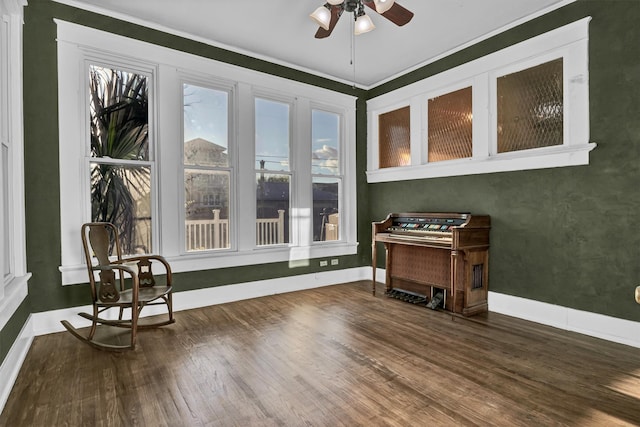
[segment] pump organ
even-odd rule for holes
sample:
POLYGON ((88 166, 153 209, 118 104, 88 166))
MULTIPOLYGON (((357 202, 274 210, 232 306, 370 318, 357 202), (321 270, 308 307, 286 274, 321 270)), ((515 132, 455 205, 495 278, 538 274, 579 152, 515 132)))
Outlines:
POLYGON ((391 213, 382 221, 372 223, 373 294, 375 295, 377 246, 378 241, 384 244, 386 259, 385 265, 386 271, 386 294, 416 303, 437 303, 437 293, 443 293, 443 307, 447 310, 469 316, 487 311, 490 217, 486 215, 473 215, 466 213, 391 213))

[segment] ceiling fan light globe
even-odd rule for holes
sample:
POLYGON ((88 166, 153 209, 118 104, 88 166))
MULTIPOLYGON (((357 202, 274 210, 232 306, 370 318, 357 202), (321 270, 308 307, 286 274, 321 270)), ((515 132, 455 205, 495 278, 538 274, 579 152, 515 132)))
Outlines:
POLYGON ((312 20, 325 30, 329 31, 329 27, 331 19, 331 13, 328 8, 324 6, 319 6, 313 13, 309 15, 312 20))
POLYGON ((375 7, 377 12, 381 14, 382 14, 388 10, 393 6, 394 2, 394 0, 374 0, 375 7))
POLYGON ((331 5, 339 5, 343 3, 345 1, 343 0, 327 0, 327 2, 331 5))
POLYGON ((356 19, 354 29, 354 35, 358 35, 366 33, 374 29, 376 27, 371 20, 367 15, 363 14, 356 19))

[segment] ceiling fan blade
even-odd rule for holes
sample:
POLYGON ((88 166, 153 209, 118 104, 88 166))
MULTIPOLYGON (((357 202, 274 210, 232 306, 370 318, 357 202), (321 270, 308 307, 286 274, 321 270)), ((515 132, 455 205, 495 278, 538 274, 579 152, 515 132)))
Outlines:
MULTIPOLYGON (((410 22, 414 15, 412 12, 400 5, 395 1, 390 9, 380 15, 386 18, 394 23, 399 26, 402 26, 410 22)), ((371 8, 377 12, 375 5, 373 1, 364 1, 365 5, 371 8)))
POLYGON ((328 37, 331 34, 337 23, 341 15, 343 10, 340 6, 331 6, 331 18, 328 31, 321 27, 319 27, 314 37, 320 39, 328 37))

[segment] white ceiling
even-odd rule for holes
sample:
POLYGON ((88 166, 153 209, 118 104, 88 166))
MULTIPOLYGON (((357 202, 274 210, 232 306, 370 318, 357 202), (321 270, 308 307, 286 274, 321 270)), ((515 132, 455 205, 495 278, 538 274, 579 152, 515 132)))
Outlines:
POLYGON ((355 72, 351 60, 351 14, 344 13, 329 39, 314 39, 317 27, 308 16, 316 8, 323 4, 322 0, 56 0, 63 3, 185 36, 260 58, 367 88, 373 86, 505 29, 576 0, 397 0, 400 4, 416 14, 410 23, 400 28, 366 7, 366 11, 377 27, 374 31, 355 37, 355 72))

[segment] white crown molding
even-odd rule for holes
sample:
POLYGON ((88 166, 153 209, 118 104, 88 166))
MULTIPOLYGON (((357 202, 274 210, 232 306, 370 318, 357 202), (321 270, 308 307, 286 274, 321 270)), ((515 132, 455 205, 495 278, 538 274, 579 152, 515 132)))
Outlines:
POLYGON ((5 14, 18 14, 22 15, 22 8, 28 5, 26 0, 0 0, 0 13, 5 14))
POLYGON ((78 0, 52 0, 55 2, 109 17, 173 35, 209 45, 236 53, 272 63, 327 79, 337 82, 353 86, 353 82, 331 75, 285 61, 253 51, 240 48, 186 32, 177 30, 172 28, 125 14, 94 5, 90 5, 78 0))
POLYGON ((370 86, 363 88, 368 90, 393 80, 418 69, 443 59, 465 49, 518 26, 572 3, 578 0, 565 0, 561 2, 553 5, 520 19, 514 21, 504 26, 476 38, 465 43, 452 48, 445 52, 397 73, 370 86))
MULTIPOLYGON (((87 4, 78 0, 52 0, 58 3, 95 13, 163 32, 177 36, 204 43, 209 45, 270 62, 279 65, 325 78, 352 86, 355 85, 353 81, 341 78, 284 61, 252 51, 236 47, 186 32, 177 30, 146 20, 134 17, 130 15, 110 10, 103 7, 87 4)), ((564 0, 525 17, 512 22, 463 44, 454 47, 441 54, 413 66, 372 84, 366 85, 356 83, 357 88, 368 90, 388 82, 408 73, 437 61, 524 23, 572 3, 578 0, 564 0)), ((7 1, 18 1, 16 0, 3 0, 7 1)))

